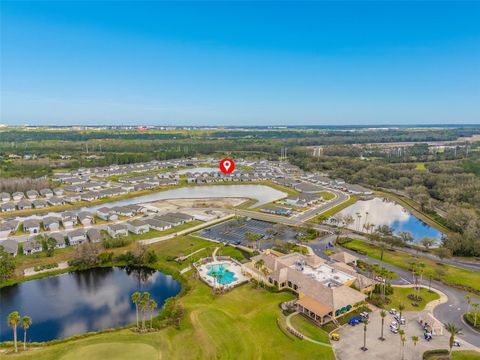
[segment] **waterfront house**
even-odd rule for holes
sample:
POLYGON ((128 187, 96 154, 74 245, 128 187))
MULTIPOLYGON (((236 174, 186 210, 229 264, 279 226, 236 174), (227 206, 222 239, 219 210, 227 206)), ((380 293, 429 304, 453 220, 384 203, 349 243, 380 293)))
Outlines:
POLYGON ((5 252, 6 252, 12 256, 17 256, 18 252, 18 242, 14 240, 10 240, 9 239, 2 241, 0 244, 0 246, 3 246, 5 252))
POLYGON ((101 230, 99 230, 95 228, 91 228, 87 230, 86 233, 88 240, 92 243, 97 243, 101 242, 102 238, 100 231, 101 230))
POLYGON ((77 217, 75 213, 71 211, 66 211, 62 213, 61 214, 62 224, 65 229, 71 228, 77 225, 77 217))
POLYGON ((4 203, 0 205, 0 210, 3 212, 11 212, 16 210, 15 204, 13 203, 4 203))
POLYGON ((68 240, 70 245, 78 245, 83 243, 88 240, 87 239, 85 231, 82 229, 79 229, 69 232, 67 235, 68 240))
POLYGON ((31 239, 24 242, 23 243, 23 253, 24 255, 28 255, 40 252, 42 251, 42 244, 39 240, 35 239, 31 239))
POLYGON ((37 199, 32 202, 34 208, 37 209, 46 208, 48 205, 46 201, 45 200, 37 199))
POLYGON ((65 248, 66 246, 65 238, 63 234, 59 232, 55 232, 57 233, 52 233, 48 235, 48 238, 51 238, 55 240, 56 241, 56 245, 55 248, 58 249, 65 248))
POLYGON ((86 211, 82 211, 78 213, 77 216, 80 222, 83 226, 89 226, 93 224, 94 222, 94 217, 92 213, 86 211))
POLYGON ((48 198, 47 203, 51 205, 52 206, 59 206, 64 204, 64 200, 61 198, 54 196, 53 197, 53 192, 52 195, 52 196, 48 198))
POLYGON ((114 213, 111 209, 106 207, 101 207, 103 208, 98 209, 96 213, 99 218, 106 221, 113 221, 118 220, 118 215, 114 213))
POLYGON ((23 199, 17 203, 17 206, 18 210, 23 210, 30 209, 32 208, 32 204, 29 200, 23 199))

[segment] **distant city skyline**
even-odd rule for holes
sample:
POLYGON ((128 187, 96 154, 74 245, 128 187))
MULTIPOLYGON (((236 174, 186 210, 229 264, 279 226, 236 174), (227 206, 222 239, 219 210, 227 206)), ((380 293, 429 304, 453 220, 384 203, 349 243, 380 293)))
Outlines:
POLYGON ((208 2, 80 2, 2 1, 0 7, 0 124, 19 125, 131 125, 198 126, 405 125, 480 124, 480 2, 208 2))

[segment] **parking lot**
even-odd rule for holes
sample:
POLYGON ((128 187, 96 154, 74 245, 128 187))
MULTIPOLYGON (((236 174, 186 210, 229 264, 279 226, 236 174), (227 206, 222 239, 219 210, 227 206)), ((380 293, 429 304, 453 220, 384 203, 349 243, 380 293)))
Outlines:
MULTIPOLYGON (((202 237, 218 241, 247 247, 252 245, 246 239, 246 233, 252 233, 262 236, 262 241, 260 241, 259 246, 262 249, 270 248, 273 244, 273 240, 269 234, 269 229, 273 228, 274 224, 256 219, 233 219, 205 229, 199 232, 202 237)), ((295 231, 287 227, 283 227, 285 231, 281 234, 273 236, 275 240, 291 241, 295 241, 295 231)))
MULTIPOLYGON (((367 351, 362 351, 364 332, 364 327, 362 323, 355 326, 346 325, 337 331, 340 335, 340 342, 332 341, 336 355, 338 360, 379 359, 401 359, 401 342, 400 335, 391 332, 389 326, 394 319, 393 315, 389 314, 385 317, 384 334, 385 340, 380 342, 379 338, 381 334, 381 319, 379 310, 376 310, 370 314, 369 324, 367 326, 367 338, 366 343, 367 351)), ((406 340, 404 349, 405 351, 405 359, 421 359, 424 351, 435 349, 448 349, 449 345, 449 335, 445 330, 443 335, 433 336, 432 341, 426 341, 423 336, 423 330, 418 321, 418 312, 406 312, 403 316, 407 323, 401 327, 405 332, 406 340), (418 336, 419 340, 415 348, 412 340, 412 336, 418 336)), ((461 348, 455 347, 454 350, 466 350, 470 349, 461 341, 461 348)))

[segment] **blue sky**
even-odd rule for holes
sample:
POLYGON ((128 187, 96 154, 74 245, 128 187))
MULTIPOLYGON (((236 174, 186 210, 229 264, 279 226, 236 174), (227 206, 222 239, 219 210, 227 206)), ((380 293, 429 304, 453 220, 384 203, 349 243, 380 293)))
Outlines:
POLYGON ((210 2, 69 2, 9 1, 1 0, 1 83, 0 123, 64 125, 70 124, 245 125, 299 125, 480 123, 480 2, 392 2, 210 2))

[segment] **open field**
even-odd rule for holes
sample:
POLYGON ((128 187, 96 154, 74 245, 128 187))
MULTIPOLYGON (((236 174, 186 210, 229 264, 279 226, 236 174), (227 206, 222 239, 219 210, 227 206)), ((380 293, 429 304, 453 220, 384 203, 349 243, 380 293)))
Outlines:
MULTIPOLYGON (((421 261, 426 265, 426 273, 424 278, 428 278, 430 273, 435 280, 441 281, 447 285, 459 287, 473 292, 480 293, 480 273, 473 271, 459 268, 454 266, 437 263, 429 259, 420 257, 421 261)), ((385 249, 383 259, 383 261, 403 269, 409 270, 409 265, 408 261, 415 257, 408 253, 398 250, 385 249)), ((354 251, 358 251, 372 258, 380 260, 381 252, 379 248, 375 245, 365 243, 359 240, 352 240, 341 245, 344 247, 354 251)))
POLYGON ((322 191, 318 193, 318 195, 322 196, 324 200, 326 200, 327 201, 332 199, 335 198, 335 194, 331 193, 333 192, 326 191, 322 191))
POLYGON ((397 287, 393 287, 394 291, 392 295, 388 295, 388 297, 392 302, 384 307, 388 310, 392 308, 398 309, 399 304, 403 304, 405 307, 405 311, 420 311, 424 309, 426 304, 441 297, 437 293, 433 292, 429 292, 427 288, 420 288, 417 294, 422 298, 422 301, 418 302, 418 306, 413 306, 413 301, 408 298, 408 295, 414 293, 414 288, 397 287))
POLYGON ((139 359, 212 359, 252 359, 256 358, 273 359, 305 359, 315 352, 315 359, 334 359, 333 351, 329 348, 319 346, 309 342, 286 336, 277 325, 276 319, 283 316, 277 306, 280 302, 292 299, 293 295, 288 293, 274 293, 246 284, 222 296, 214 296, 209 288, 198 280, 188 279, 191 291, 180 300, 186 312, 179 328, 167 328, 155 333, 140 335, 127 330, 103 334, 36 349, 22 354, 11 356, 12 359, 25 359, 46 360, 87 359, 91 360, 111 358, 112 353, 106 351, 111 348, 116 359, 122 360, 139 359))

